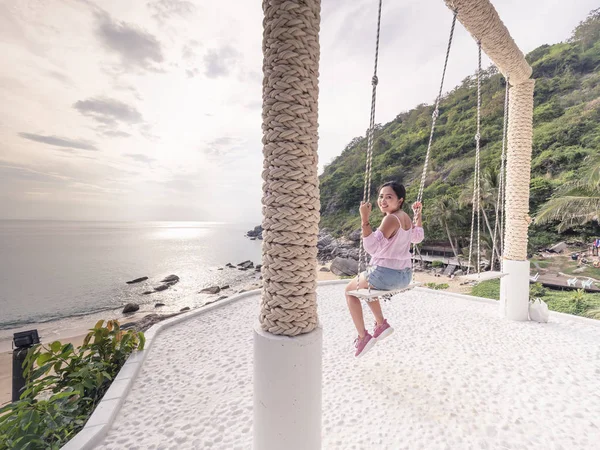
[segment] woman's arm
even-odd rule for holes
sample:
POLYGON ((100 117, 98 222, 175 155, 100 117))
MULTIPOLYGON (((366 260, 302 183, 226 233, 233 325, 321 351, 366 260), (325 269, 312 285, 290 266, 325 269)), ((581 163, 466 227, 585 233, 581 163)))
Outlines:
POLYGON ((411 243, 418 244, 424 240, 424 231, 422 227, 422 204, 419 202, 415 202, 412 207, 414 214, 414 225, 411 231, 411 243))
POLYGON ((422 227, 422 204, 419 202, 415 202, 412 206, 414 216, 413 220, 416 227, 422 227))

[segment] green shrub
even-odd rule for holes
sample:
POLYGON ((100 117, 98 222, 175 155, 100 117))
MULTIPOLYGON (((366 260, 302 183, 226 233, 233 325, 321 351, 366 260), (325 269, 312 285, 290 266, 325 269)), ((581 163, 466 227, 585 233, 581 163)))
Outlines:
POLYGON ((444 267, 444 263, 442 261, 438 260, 434 260, 433 262, 432 260, 432 266, 433 268, 437 268, 444 267))
POLYGON ((586 295, 584 289, 578 289, 570 294, 569 298, 570 302, 574 305, 575 314, 580 315, 587 308, 586 295))
POLYGON ((586 315, 587 317, 600 320, 600 308, 598 309, 594 309, 587 312, 586 315))
POLYGON ((24 370, 26 384, 20 399, 0 409, 0 449, 58 449, 80 431, 129 355, 136 349, 142 350, 146 342, 143 333, 131 330, 121 331, 117 321, 108 321, 104 327, 101 319, 85 338, 82 346, 74 348, 72 344, 62 344, 58 341, 52 342, 49 346, 37 345, 30 350, 24 362, 24 370))
POLYGON ((450 288, 448 287, 450 286, 446 283, 439 283, 429 282, 431 283, 426 283, 426 287, 436 290, 442 290, 450 288))
POLYGON ((531 285, 530 284, 529 293, 529 298, 531 299, 540 298, 545 296, 547 292, 546 290, 541 283, 535 283, 531 285))
POLYGON ((474 286, 473 287, 470 294, 474 296, 493 299, 498 300, 500 296, 500 280, 487 280, 489 281, 484 281, 474 286))

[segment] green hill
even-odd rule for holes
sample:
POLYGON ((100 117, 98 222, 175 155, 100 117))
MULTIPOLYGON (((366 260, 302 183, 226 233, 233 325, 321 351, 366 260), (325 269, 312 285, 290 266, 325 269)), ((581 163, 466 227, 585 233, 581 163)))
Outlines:
MULTIPOLYGON (((532 217, 541 205, 550 198, 559 186, 575 179, 584 167, 586 156, 600 153, 600 8, 577 27, 567 42, 541 46, 527 55, 536 82, 534 102, 534 127, 530 207, 532 217)), ((445 239, 447 234, 427 216, 428 206, 449 198, 457 200, 457 219, 451 224, 452 232, 461 245, 466 245, 469 236, 475 149, 476 109, 476 79, 474 75, 469 77, 442 98, 435 134, 429 174, 424 195, 424 216, 429 241, 445 239)), ((373 189, 383 182, 394 179, 407 185, 407 203, 415 201, 429 136, 433 106, 422 104, 411 110, 400 114, 392 122, 377 126, 373 162, 373 189)), ((365 137, 356 137, 325 169, 321 177, 322 226, 337 235, 347 233, 359 227, 358 206, 362 196, 366 146, 365 137)), ((489 219, 494 220, 495 184, 501 156, 505 81, 494 66, 484 71, 482 85, 481 168, 488 182, 483 184, 488 196, 486 209, 489 219)), ((532 226, 530 236, 531 246, 544 245, 557 238, 556 226, 550 224, 546 226, 532 226)), ((600 231, 597 222, 569 231, 584 238, 600 231)))

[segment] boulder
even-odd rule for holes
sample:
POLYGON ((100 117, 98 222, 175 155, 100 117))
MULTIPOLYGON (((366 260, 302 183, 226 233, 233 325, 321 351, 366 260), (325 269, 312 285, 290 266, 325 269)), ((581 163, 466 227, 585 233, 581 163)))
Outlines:
POLYGON ((171 286, 168 284, 164 284, 156 287, 154 289, 155 292, 159 292, 167 289, 171 286))
POLYGON ((339 276, 352 276, 357 274, 358 270, 358 262, 352 258, 348 258, 336 257, 331 264, 331 272, 339 276))
POLYGON ((165 306, 165 304, 163 303, 156 303, 155 306, 155 308, 165 306))
POLYGON ((224 285, 220 287, 221 292, 223 290, 229 289, 231 287, 228 285, 224 285))
POLYGON ((176 275, 170 275, 161 280, 161 283, 167 283, 176 282, 180 280, 180 278, 176 275))
POLYGON ((567 244, 564 242, 559 242, 550 248, 549 251, 555 253, 560 253, 566 249, 567 248, 567 244))
POLYGON ((251 237, 262 239, 262 235, 263 229, 261 225, 259 225, 254 228, 254 229, 247 232, 246 235, 246 236, 251 237))
POLYGON ((182 312, 189 311, 190 309, 190 307, 185 307, 181 309, 180 308, 180 312, 182 312))
POLYGON ((133 284, 141 282, 146 280, 149 278, 146 276, 144 277, 136 278, 136 279, 129 281, 125 282, 128 284, 133 284))
POLYGON ((237 265, 239 269, 240 268, 245 269, 254 268, 254 265, 252 261, 248 260, 243 262, 242 262, 237 265))
POLYGON ((139 305, 138 305, 134 303, 128 303, 123 309, 122 313, 131 313, 139 310, 140 309, 139 305))
POLYGON ((317 246, 318 249, 322 249, 326 247, 332 243, 334 239, 331 235, 327 234, 323 234, 319 233, 318 239, 317 246))
POLYGON ((331 272, 331 270, 329 268, 325 267, 321 267, 320 270, 322 272, 331 272))
POLYGON ((163 320, 173 317, 179 313, 161 315, 154 313, 147 315, 140 320, 135 324, 135 329, 139 331, 145 331, 155 324, 163 320))
POLYGON ((230 263, 228 263, 227 262, 226 267, 230 268, 234 268, 236 266, 234 266, 230 263))
POLYGON ((153 293, 156 291, 146 291, 141 295, 148 295, 153 293))
POLYGON ((361 236, 362 234, 361 229, 358 229, 352 232, 348 235, 348 239, 349 239, 354 242, 357 243, 361 240, 361 236))
POLYGON ((201 291, 198 292, 201 294, 215 294, 219 293, 221 289, 220 288, 219 286, 212 286, 201 290, 201 291))

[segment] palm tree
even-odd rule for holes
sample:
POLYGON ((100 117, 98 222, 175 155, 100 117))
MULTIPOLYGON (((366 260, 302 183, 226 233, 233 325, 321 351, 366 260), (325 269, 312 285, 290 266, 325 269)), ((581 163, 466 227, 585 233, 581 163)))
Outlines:
POLYGON ((459 203, 453 198, 448 196, 445 196, 434 200, 429 209, 429 214, 428 221, 430 225, 434 226, 438 225, 445 230, 453 252, 458 263, 462 267, 450 230, 450 226, 455 226, 461 224, 463 221, 463 217, 460 211, 459 203))
POLYGON ((584 161, 589 168, 579 180, 566 183, 556 191, 555 195, 541 207, 535 219, 535 223, 542 224, 558 220, 558 232, 561 233, 575 226, 581 226, 593 221, 600 221, 600 155, 590 155, 584 161))
MULTIPOLYGON (((490 266, 493 271, 494 260, 500 261, 501 256, 500 252, 502 239, 499 233, 495 234, 500 241, 500 244, 493 245, 492 241, 494 234, 490 222, 487 211, 492 210, 494 213, 495 220, 498 220, 495 209, 499 190, 499 178, 500 174, 497 168, 488 166, 482 172, 481 177, 480 200, 480 207, 485 226, 489 234, 490 248, 493 252, 490 258, 490 266)), ((459 202, 464 206, 472 206, 473 202, 473 189, 471 184, 471 188, 464 190, 459 202)), ((485 237, 482 237, 482 244, 485 240, 485 237)))
POLYGON ((488 166, 483 172, 482 178, 481 199, 481 207, 485 223, 490 236, 491 247, 493 254, 491 256, 491 270, 494 270, 494 253, 499 263, 501 259, 502 239, 501 232, 493 233, 486 211, 486 207, 494 211, 495 223, 494 231, 499 229, 499 215, 500 211, 495 211, 498 205, 501 210, 504 206, 501 202, 499 206, 497 201, 500 189, 500 172, 496 167, 488 166), (497 241, 493 242, 495 236, 497 241))

